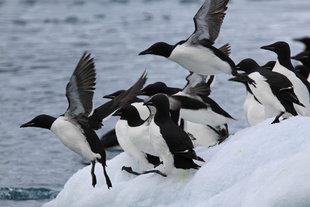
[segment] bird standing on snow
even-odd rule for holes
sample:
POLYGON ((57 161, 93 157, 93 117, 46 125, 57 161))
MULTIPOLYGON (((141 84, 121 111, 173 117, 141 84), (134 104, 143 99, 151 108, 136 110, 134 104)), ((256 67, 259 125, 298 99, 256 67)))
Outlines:
POLYGON ((280 73, 287 77, 293 85, 293 88, 294 92, 299 100, 303 105, 303 106, 296 104, 294 106, 299 115, 308 116, 310 116, 310 84, 304 77, 297 73, 296 72, 291 62, 290 49, 289 45, 285 42, 281 41, 269 45, 261 47, 263 49, 272 51, 276 53, 278 57, 278 58, 275 65, 272 70, 272 71, 280 73))
POLYGON ((246 83, 247 85, 254 96, 264 107, 266 117, 276 117, 272 123, 276 123, 279 122, 279 119, 286 111, 294 116, 298 114, 293 106, 293 103, 297 104, 302 106, 295 94, 293 90, 293 86, 287 77, 279 73, 271 71, 267 69, 259 67, 259 66, 253 59, 249 59, 242 60, 236 67, 246 72, 246 74, 240 74, 234 78, 232 78, 229 80, 246 83))
MULTIPOLYGON (((149 133, 149 122, 147 118, 143 119, 140 114, 150 113, 147 107, 141 108, 139 103, 132 103, 132 104, 125 106, 121 108, 112 115, 115 116, 120 116, 120 118, 117 122, 115 128, 118 141, 123 150, 131 156, 137 161, 139 168, 143 173, 134 172, 131 167, 123 167, 122 169, 130 173, 137 174, 135 175, 145 174, 147 170, 155 167, 159 165, 160 161, 157 153, 151 143, 151 139, 149 133), (143 113, 143 109, 145 110, 143 113)), ((162 175, 159 171, 153 170, 152 172, 158 173, 162 175)))
POLYGON ((157 94, 145 102, 145 105, 151 105, 156 108, 156 112, 154 117, 150 124, 150 135, 152 144, 159 155, 160 158, 163 162, 165 173, 171 173, 175 168, 188 169, 198 169, 200 166, 193 162, 193 159, 203 161, 203 159, 197 156, 193 149, 193 145, 187 133, 185 132, 178 126, 172 121, 169 115, 169 101, 166 95, 162 94, 157 94))
POLYGON ((194 17, 195 29, 194 33, 186 40, 183 40, 174 45, 171 45, 164 42, 159 42, 154 44, 149 48, 139 53, 139 55, 153 54, 165 57, 179 64, 186 69, 195 73, 203 75, 214 75, 223 73, 230 74, 235 74, 235 64, 228 56, 226 52, 228 45, 224 45, 222 48, 218 49, 213 46, 214 42, 217 38, 227 9, 227 4, 229 0, 206 0, 194 17))
POLYGON ((98 137, 88 122, 88 117, 92 110, 92 100, 95 88, 96 74, 93 58, 90 58, 90 55, 85 52, 81 58, 68 83, 66 89, 66 94, 69 104, 67 111, 62 115, 57 118, 47 115, 40 115, 25 124, 21 125, 21 127, 37 127, 49 129, 59 138, 62 143, 70 149, 88 160, 92 163, 91 173, 92 177, 92 185, 96 186, 96 177, 94 173, 95 163, 97 161, 101 163, 102 165, 108 188, 113 187, 105 169, 106 165, 106 156, 105 151, 98 137))

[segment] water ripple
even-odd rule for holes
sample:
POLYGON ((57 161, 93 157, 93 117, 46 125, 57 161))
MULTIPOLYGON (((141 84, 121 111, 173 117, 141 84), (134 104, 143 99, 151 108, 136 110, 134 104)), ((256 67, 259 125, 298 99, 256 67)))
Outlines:
POLYGON ((7 187, 4 187, 0 188, 0 200, 20 200, 18 201, 25 200, 39 200, 52 199, 56 197, 59 192, 57 191, 45 188, 21 188, 7 187))

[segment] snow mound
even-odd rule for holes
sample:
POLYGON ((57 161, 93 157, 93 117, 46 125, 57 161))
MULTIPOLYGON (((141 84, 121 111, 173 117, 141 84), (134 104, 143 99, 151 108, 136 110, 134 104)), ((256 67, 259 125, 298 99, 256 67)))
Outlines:
POLYGON ((44 207, 82 207, 86 206, 93 207, 107 206, 112 207, 126 206, 179 207, 186 206, 207 207, 247 207, 252 206, 267 207, 301 207, 310 206, 310 118, 304 117, 295 117, 270 126, 270 120, 249 128, 244 129, 231 136, 223 144, 208 148, 200 148, 196 150, 199 156, 203 157, 206 161, 199 170, 193 170, 187 171, 181 170, 176 173, 165 178, 155 174, 150 174, 139 176, 132 175, 120 170, 123 165, 137 167, 136 163, 124 152, 108 162, 108 170, 113 186, 111 190, 107 189, 101 167, 96 164, 96 172, 98 183, 94 189, 91 185, 90 166, 81 169, 70 178, 62 190, 55 199, 45 204, 44 207))

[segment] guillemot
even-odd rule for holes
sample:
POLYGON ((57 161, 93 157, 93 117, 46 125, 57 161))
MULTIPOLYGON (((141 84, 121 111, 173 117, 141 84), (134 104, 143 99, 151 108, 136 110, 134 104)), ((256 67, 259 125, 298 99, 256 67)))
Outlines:
POLYGON ((193 141, 193 143, 200 145, 200 143, 213 143, 216 135, 220 143, 228 137, 228 123, 235 119, 218 105, 215 101, 208 97, 211 91, 210 88, 215 76, 210 76, 208 80, 206 76, 199 75, 195 73, 192 73, 186 77, 187 83, 183 89, 172 88, 162 84, 155 83, 147 85, 141 92, 140 94, 152 96, 161 92, 169 96, 169 105, 171 117, 175 123, 180 124, 178 119, 182 118, 184 124, 182 128, 189 133, 196 135, 197 141, 193 141), (202 129, 211 135, 209 141, 205 141, 208 137, 202 136, 193 131, 202 129), (197 124, 201 124, 204 126, 201 126, 189 123, 190 127, 187 129, 187 122, 192 122, 197 124), (223 124, 225 127, 225 132, 220 128, 223 124), (211 130, 216 131, 217 135, 210 131, 211 130))
MULTIPOLYGON (((246 98, 244 102, 243 107, 245 114, 247 122, 252 126, 253 126, 265 120, 266 120, 265 112, 264 111, 264 107, 257 99, 253 94, 253 93, 250 88, 246 82, 241 81, 245 86, 246 88, 246 98)), ((270 70, 272 69, 275 63, 275 61, 269 61, 264 65, 260 67, 270 70)), ((245 68, 241 68, 239 63, 236 67, 237 70, 242 70, 248 74, 252 71, 253 68, 249 68, 251 69, 250 71, 245 68)), ((250 67, 259 67, 255 64, 250 67)), ((236 79, 236 81, 240 81, 239 79, 236 79)))
POLYGON ((255 97, 264 107, 266 117, 276 117, 272 123, 276 123, 279 122, 279 119, 286 111, 294 116, 298 115, 293 105, 293 103, 303 106, 299 101, 295 94, 293 90, 293 86, 287 77, 279 73, 271 71, 267 69, 261 67, 252 59, 248 58, 241 61, 236 67, 240 70, 244 70, 247 74, 240 74, 234 78, 231 78, 230 80, 239 82, 243 82, 247 84, 250 89, 255 97))
POLYGON ((92 111, 93 105, 92 101, 95 88, 96 73, 94 61, 86 51, 81 58, 66 87, 66 95, 69 105, 65 113, 57 118, 43 114, 20 126, 23 127, 36 127, 49 129, 59 138, 62 143, 70 149, 88 160, 92 163, 91 173, 92 177, 92 185, 95 186, 97 182, 96 177, 94 173, 95 163, 97 161, 101 163, 108 188, 113 187, 106 171, 106 156, 104 148, 102 144, 94 130, 101 128, 103 119, 109 116, 120 107, 126 104, 130 100, 137 95, 138 91, 140 91, 146 80, 146 76, 144 72, 142 75, 134 85, 126 91, 119 95, 109 102, 106 103, 95 109, 91 116, 89 116, 92 111))
POLYGON ((65 113, 57 118, 44 114, 37 116, 30 121, 20 126, 21 127, 37 127, 51 130, 60 140, 63 144, 73 151, 90 161, 91 161, 92 165, 91 171, 93 188, 97 184, 95 173, 94 175, 95 162, 97 161, 101 163, 108 188, 113 187, 106 171, 106 154, 103 146, 98 137, 88 122, 88 117, 92 110, 92 100, 95 88, 94 89, 96 78, 96 72, 93 58, 90 58, 90 54, 85 52, 78 63, 66 87, 66 95, 69 105, 65 113))
POLYGON ((157 94, 146 101, 144 105, 150 105, 155 107, 156 109, 155 115, 150 124, 150 133, 151 141, 154 147, 163 163, 164 168, 164 172, 167 174, 171 173, 175 168, 186 169, 198 169, 200 166, 196 164, 193 160, 203 161, 203 159, 197 156, 193 148, 192 142, 187 133, 185 132, 171 120, 169 113, 169 101, 166 95, 162 94, 157 94))
POLYGON ((277 60, 275 65, 272 70, 272 71, 280 73, 287 77, 293 85, 293 89, 298 99, 303 105, 303 106, 298 105, 295 104, 294 106, 299 114, 305 116, 310 116, 310 84, 304 77, 297 73, 296 72, 291 62, 290 49, 289 45, 286 42, 280 41, 277 42, 270 45, 260 47, 263 49, 272 51, 276 53, 277 55, 277 60))
MULTIPOLYGON (((158 157, 158 154, 151 143, 151 139, 149 133, 149 120, 141 118, 141 112, 142 108, 137 109, 137 103, 132 103, 121 108, 112 115, 121 117, 117 122, 115 126, 116 133, 118 141, 123 150, 137 161, 140 172, 133 171, 131 167, 122 166, 122 170, 138 175, 153 172, 157 173, 161 175, 166 176, 160 172, 156 170, 149 170, 159 165, 160 161, 158 157)), ((145 106, 144 110, 147 110, 143 113, 146 113, 150 110, 145 106)))
MULTIPOLYGON (((147 49, 139 53, 139 55, 143 55, 150 54, 162 56, 177 63, 187 70, 203 75, 214 75, 223 73, 230 74, 235 74, 235 65, 232 59, 225 53, 228 50, 214 47, 213 45, 219 34, 220 30, 227 8, 228 0, 206 0, 193 18, 195 25, 195 30, 189 38, 178 42, 177 44, 173 45, 163 42, 157 42, 147 49)), ((222 46, 226 48, 227 45, 222 46)))

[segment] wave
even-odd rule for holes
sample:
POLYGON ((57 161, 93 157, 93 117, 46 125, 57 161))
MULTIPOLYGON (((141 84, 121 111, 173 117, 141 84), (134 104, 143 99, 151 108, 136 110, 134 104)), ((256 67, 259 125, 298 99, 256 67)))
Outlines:
POLYGON ((60 191, 57 191, 45 188, 23 188, 7 187, 4 187, 0 188, 0 200, 39 200, 52 199, 56 197, 59 192, 60 191))

